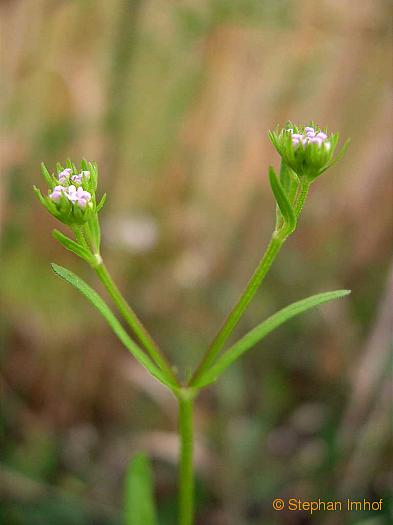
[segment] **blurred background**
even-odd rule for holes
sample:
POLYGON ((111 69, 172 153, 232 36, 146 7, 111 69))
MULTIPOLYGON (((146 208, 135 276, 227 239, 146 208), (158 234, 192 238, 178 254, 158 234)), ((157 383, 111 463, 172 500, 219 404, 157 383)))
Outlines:
POLYGON ((296 318, 262 342, 199 399, 196 415, 197 437, 196 452, 198 525, 300 525, 311 521, 304 513, 271 510, 273 498, 384 499, 384 512, 313 514, 313 524, 390 524, 389 487, 392 481, 390 340, 393 281, 391 267, 392 244, 391 119, 391 2, 382 0, 154 0, 2 0, 2 164, 0 184, 1 286, 1 427, 0 522, 9 525, 116 525, 122 523, 122 482, 127 461, 141 449, 152 458, 161 525, 173 525, 176 506, 176 406, 171 396, 144 373, 86 301, 53 275, 48 264, 53 261, 70 268, 103 291, 85 264, 59 246, 50 234, 59 224, 37 203, 31 185, 43 185, 38 166, 43 159, 51 170, 58 159, 96 159, 101 170, 100 190, 109 194, 102 214, 103 256, 116 281, 172 361, 185 373, 194 366, 254 269, 274 227, 274 206, 266 176, 268 164, 278 167, 279 160, 267 138, 267 130, 290 119, 300 124, 312 120, 353 140, 345 158, 314 184, 296 234, 290 238, 236 332, 238 337, 280 307, 308 295, 337 288, 352 288, 352 296, 296 318))

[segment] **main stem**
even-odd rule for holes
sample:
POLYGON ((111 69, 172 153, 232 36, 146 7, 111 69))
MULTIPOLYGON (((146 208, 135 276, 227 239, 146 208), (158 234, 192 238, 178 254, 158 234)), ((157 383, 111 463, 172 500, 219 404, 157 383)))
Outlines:
POLYGON ((179 480, 179 525, 192 525, 194 512, 194 487, 193 464, 193 399, 186 395, 180 394, 178 398, 179 404, 179 422, 180 444, 180 457, 179 480))
POLYGON ((102 261, 95 269, 98 276, 112 298, 122 316, 130 327, 149 355, 164 373, 178 385, 177 379, 169 363, 143 325, 135 313, 131 308, 123 296, 115 283, 111 277, 106 267, 102 261))
POLYGON ((281 232, 274 232, 270 242, 258 266, 237 303, 231 311, 221 328, 215 337, 198 368, 190 381, 190 386, 194 385, 196 382, 210 366, 233 331, 266 275, 282 245, 287 237, 287 233, 281 232))

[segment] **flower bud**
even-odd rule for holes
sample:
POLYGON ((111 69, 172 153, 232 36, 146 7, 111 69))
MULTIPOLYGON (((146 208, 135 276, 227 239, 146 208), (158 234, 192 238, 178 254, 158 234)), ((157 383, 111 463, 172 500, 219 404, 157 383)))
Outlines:
POLYGON ((77 168, 69 160, 65 169, 59 163, 57 166, 57 173, 51 175, 43 163, 41 166, 41 171, 49 187, 48 194, 44 196, 37 187, 33 187, 40 201, 52 215, 62 222, 72 227, 82 225, 95 218, 103 202, 97 205, 95 192, 97 187, 97 167, 95 163, 82 161, 80 170, 75 169, 77 168))
POLYGON ((319 127, 312 123, 308 126, 302 127, 295 126, 289 122, 286 127, 282 129, 277 128, 274 132, 269 132, 270 139, 285 164, 289 166, 299 177, 307 177, 311 182, 327 169, 342 156, 346 148, 347 142, 335 158, 334 155, 339 138, 338 133, 328 135, 327 131, 322 131, 319 127))

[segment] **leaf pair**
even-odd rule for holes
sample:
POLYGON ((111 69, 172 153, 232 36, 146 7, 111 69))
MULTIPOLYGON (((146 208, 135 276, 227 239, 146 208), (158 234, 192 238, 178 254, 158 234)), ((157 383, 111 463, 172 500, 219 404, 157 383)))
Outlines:
POLYGON ((52 232, 52 235, 63 247, 79 256, 80 257, 91 265, 94 264, 94 257, 90 251, 79 243, 75 241, 68 237, 55 228, 52 232))

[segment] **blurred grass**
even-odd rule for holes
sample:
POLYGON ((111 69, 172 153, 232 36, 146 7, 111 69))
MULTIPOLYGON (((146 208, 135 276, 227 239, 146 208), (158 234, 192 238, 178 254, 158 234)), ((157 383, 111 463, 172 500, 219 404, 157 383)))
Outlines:
MULTIPOLYGON (((109 197, 103 216, 105 259, 133 305, 176 364, 186 371, 195 363, 253 269, 272 229, 274 209, 265 176, 269 163, 278 164, 265 131, 288 119, 304 122, 312 119, 353 139, 345 159, 315 185, 295 237, 290 239, 238 330, 240 334, 289 301, 332 288, 352 288, 351 299, 296 320, 261 344, 201 399, 197 416, 201 451, 198 457, 200 524, 302 523, 302 515, 272 515, 270 502, 277 496, 321 497, 347 491, 365 497, 387 497, 389 473, 387 464, 389 435, 384 371, 388 357, 389 318, 383 315, 391 254, 392 205, 389 84, 391 59, 389 3, 384 1, 354 1, 190 0, 183 2, 136 0, 91 1, 18 0, 0 2, 2 25, 2 166, 0 186, 1 280, 1 366, 3 382, 3 431, 2 464, 6 466, 0 520, 9 523, 120 523, 120 483, 127 462, 143 436, 153 459, 162 523, 171 523, 175 501, 174 432, 173 405, 144 377, 90 307, 50 275, 49 261, 55 261, 94 281, 86 268, 59 247, 49 234, 56 223, 38 206, 30 187, 39 180, 38 167, 42 159, 51 167, 58 159, 86 157, 99 161, 102 187, 109 197), (374 452, 361 466, 355 447, 358 435, 366 436, 376 420, 375 434, 358 450, 374 452), (359 473, 342 489, 340 483, 350 472, 359 473), (39 490, 29 490, 33 479, 39 490), (107 513, 96 509, 107 504, 107 513)), ((374 516, 378 524, 388 520, 387 514, 374 516)), ((349 524, 358 518, 338 516, 349 524)), ((334 518, 318 515, 315 523, 334 518)))

